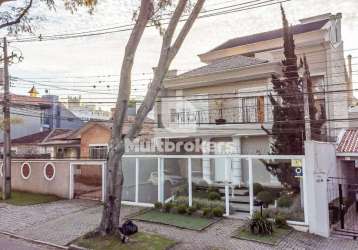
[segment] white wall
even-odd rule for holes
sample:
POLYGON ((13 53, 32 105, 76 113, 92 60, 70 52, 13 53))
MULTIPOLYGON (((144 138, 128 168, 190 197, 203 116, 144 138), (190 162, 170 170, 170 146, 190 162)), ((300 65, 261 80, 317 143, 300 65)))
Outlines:
POLYGON ((329 218, 328 204, 327 181, 327 176, 338 176, 335 145, 334 144, 309 141, 305 143, 305 153, 306 151, 304 179, 306 186, 305 192, 307 205, 306 210, 310 233, 316 234, 325 237, 329 237, 330 233, 329 218))

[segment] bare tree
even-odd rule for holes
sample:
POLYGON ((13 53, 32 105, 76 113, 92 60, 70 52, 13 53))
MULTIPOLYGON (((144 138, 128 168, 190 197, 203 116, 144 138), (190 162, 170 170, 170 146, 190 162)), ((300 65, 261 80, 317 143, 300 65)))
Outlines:
POLYGON ((106 194, 101 223, 98 231, 102 234, 117 234, 118 232, 122 195, 123 182, 122 157, 125 152, 125 138, 132 140, 138 136, 147 115, 152 109, 165 77, 172 61, 177 54, 189 32, 197 18, 206 0, 197 0, 191 9, 189 14, 184 24, 179 31, 178 35, 174 40, 174 33, 176 32, 179 21, 190 5, 188 0, 178 0, 174 11, 165 30, 161 29, 163 38, 161 51, 159 59, 152 82, 132 124, 127 134, 123 136, 123 126, 126 116, 127 109, 130 96, 131 84, 131 76, 134 59, 139 44, 145 29, 149 22, 159 23, 157 13, 166 8, 173 5, 170 0, 141 0, 139 11, 134 27, 126 46, 121 71, 119 89, 113 121, 112 136, 110 141, 106 175, 107 181, 106 194))

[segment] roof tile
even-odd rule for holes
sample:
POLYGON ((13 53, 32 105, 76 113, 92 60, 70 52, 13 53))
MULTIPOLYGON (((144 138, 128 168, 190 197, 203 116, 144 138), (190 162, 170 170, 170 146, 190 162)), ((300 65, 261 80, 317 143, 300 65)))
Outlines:
POLYGON ((184 78, 197 76, 204 75, 212 73, 216 73, 229 70, 255 65, 267 63, 269 61, 260 59, 249 57, 238 55, 234 56, 232 56, 216 60, 209 64, 199 68, 190 71, 177 76, 177 78, 184 78))
POLYGON ((337 151, 340 153, 358 153, 358 129, 348 129, 343 136, 341 141, 338 146, 337 151))

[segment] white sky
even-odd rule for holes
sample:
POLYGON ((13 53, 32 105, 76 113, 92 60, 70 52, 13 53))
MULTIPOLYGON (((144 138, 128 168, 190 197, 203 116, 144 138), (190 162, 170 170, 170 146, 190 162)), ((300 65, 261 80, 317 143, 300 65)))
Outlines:
MULTIPOLYGON (((69 91, 59 90, 52 86, 65 86, 70 89, 81 87, 90 91, 106 91, 107 85, 111 85, 111 93, 104 98, 114 97, 115 91, 113 86, 118 83, 100 83, 86 78, 75 81, 85 81, 89 83, 60 83, 71 79, 63 77, 78 76, 119 74, 124 48, 130 32, 123 32, 108 35, 66 40, 11 44, 22 51, 25 59, 22 63, 11 66, 10 73, 14 76, 28 78, 48 77, 57 79, 50 79, 49 93, 64 96, 76 94, 81 94, 87 101, 99 95, 69 91), (96 89, 83 86, 91 86, 96 84, 96 89)), ((183 70, 188 70, 200 65, 197 55, 205 52, 232 38, 265 31, 281 27, 281 18, 279 6, 275 5, 247 11, 201 19, 197 21, 180 51, 171 68, 183 70)), ((41 22, 36 30, 36 34, 57 34, 82 31, 131 23, 132 12, 139 0, 99 0, 94 15, 89 15, 84 9, 72 14, 66 11, 59 5, 56 12, 44 11, 42 7, 34 8, 32 14, 41 13, 46 13, 47 20, 41 22)), ((358 17, 356 13, 358 6, 358 0, 293 0, 284 4, 287 16, 291 23, 298 23, 298 19, 330 12, 334 13, 343 12, 343 39, 345 43, 345 49, 358 48, 358 17)), ((157 61, 161 43, 161 38, 158 31, 153 28, 147 28, 139 48, 135 62, 133 79, 147 79, 157 61)), ((247 0, 226 1, 218 0, 208 0, 204 9, 210 9, 247 1, 247 0)), ((16 93, 26 93, 31 86, 17 81, 12 91, 16 93)), ((135 81, 136 88, 144 90, 145 81, 135 81)), ((40 94, 45 94, 45 90, 39 87, 40 94)), ((136 91, 136 95, 144 93, 136 91)), ((352 52, 353 56, 358 53, 352 52)), ((119 78, 112 78, 113 81, 119 78)))

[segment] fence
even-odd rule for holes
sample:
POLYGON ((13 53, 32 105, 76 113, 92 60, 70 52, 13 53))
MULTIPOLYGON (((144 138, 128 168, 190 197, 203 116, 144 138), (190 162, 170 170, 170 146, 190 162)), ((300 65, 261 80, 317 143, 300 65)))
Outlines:
MULTIPOLYGON (((272 196, 271 200, 267 201, 266 209, 270 212, 284 212, 288 214, 290 222, 299 225, 308 225, 307 200, 307 185, 305 175, 305 156, 244 155, 124 155, 123 162, 124 183, 122 196, 124 204, 153 207, 155 202, 166 202, 179 197, 186 199, 189 207, 199 200, 208 199, 208 187, 215 187, 221 196, 216 203, 224 208, 226 216, 234 216, 238 214, 251 215, 260 208, 258 201, 272 196), (295 188, 287 190, 281 181, 269 173, 266 168, 267 163, 272 164, 281 164, 288 168, 287 174, 293 176, 296 184, 295 188), (241 185, 237 185, 233 180, 237 174, 238 166, 240 170, 241 185), (260 184, 264 189, 266 196, 260 195, 254 187, 260 184), (289 198, 290 203, 282 206, 282 200, 289 198)), ((25 191, 57 195, 61 197, 71 199, 75 198, 75 191, 78 186, 76 175, 86 176, 90 173, 97 176, 96 185, 87 185, 90 192, 99 197, 103 202, 105 195, 106 177, 106 162, 102 160, 33 160, 26 159, 13 161, 12 168, 12 188, 25 191), (87 175, 82 172, 93 167, 100 168, 95 171, 87 171, 87 175)))
POLYGON ((222 194, 223 205, 225 209, 225 215, 230 216, 237 212, 245 212, 245 205, 249 216, 261 207, 257 203, 257 194, 254 193, 254 183, 260 183, 270 192, 276 195, 275 204, 268 205, 268 209, 276 211, 281 210, 285 212, 295 214, 292 218, 289 218, 291 223, 299 225, 308 225, 307 213, 305 213, 307 204, 306 189, 306 185, 304 176, 305 170, 305 161, 304 156, 284 156, 262 155, 124 155, 123 171, 125 176, 123 194, 124 204, 138 205, 143 206, 154 206, 154 202, 167 202, 171 200, 176 196, 186 196, 189 207, 193 205, 193 201, 202 197, 198 190, 207 183, 216 187, 222 194), (279 180, 268 173, 263 162, 283 162, 287 163, 287 167, 292 168, 292 174, 296 174, 299 191, 292 195, 292 190, 285 190, 279 180), (233 173, 232 164, 235 159, 241 161, 244 173, 242 178, 246 179, 244 187, 238 187, 232 183, 232 179, 233 173), (210 168, 215 171, 215 175, 223 175, 222 181, 215 181, 213 171, 210 175, 210 179, 204 177, 207 175, 202 167, 203 161, 210 161, 216 164, 210 168), (277 202, 281 197, 288 195, 294 196, 292 207, 282 208, 278 207, 277 202), (237 210, 233 205, 239 205, 237 210), (293 211, 293 206, 298 211, 293 211))

